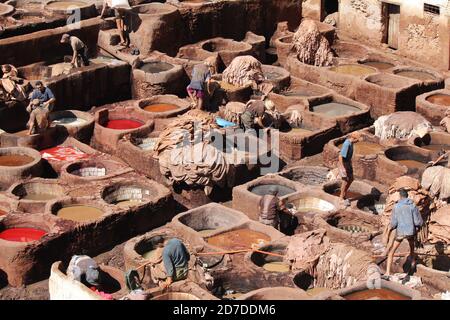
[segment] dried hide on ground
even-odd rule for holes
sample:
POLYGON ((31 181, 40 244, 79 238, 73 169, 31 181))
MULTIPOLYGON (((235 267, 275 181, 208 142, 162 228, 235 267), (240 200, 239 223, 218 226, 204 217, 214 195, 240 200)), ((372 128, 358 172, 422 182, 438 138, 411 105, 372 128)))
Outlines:
POLYGON ((445 200, 450 199, 450 168, 441 166, 434 166, 426 169, 422 176, 422 184, 423 188, 429 191, 431 197, 436 199, 445 200))
POLYGON ((429 223, 429 242, 434 243, 442 242, 449 246, 450 242, 450 206, 448 205, 441 208, 431 215, 429 223))

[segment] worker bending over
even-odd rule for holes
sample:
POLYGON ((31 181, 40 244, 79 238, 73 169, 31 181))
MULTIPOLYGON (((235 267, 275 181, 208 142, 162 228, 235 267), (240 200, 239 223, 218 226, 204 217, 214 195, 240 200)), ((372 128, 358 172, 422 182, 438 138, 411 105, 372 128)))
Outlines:
POLYGON ((152 245, 156 248, 155 256, 150 260, 151 276, 154 283, 157 284, 164 289, 168 287, 174 282, 186 279, 188 275, 188 264, 190 257, 189 253, 182 241, 176 238, 165 240, 160 236, 154 236, 151 241, 152 245))
POLYGON ((279 215, 284 209, 284 205, 278 196, 278 189, 273 186, 269 188, 269 193, 265 195, 260 199, 259 206, 259 222, 265 225, 271 226, 275 228, 275 229, 279 229, 279 224, 280 220, 279 215))
POLYGON ((56 100, 51 90, 47 87, 40 81, 35 82, 35 88, 31 94, 30 97, 30 103, 28 107, 27 108, 27 112, 31 113, 35 105, 32 103, 34 99, 38 99, 40 103, 40 106, 45 107, 47 108, 49 112, 51 112, 53 108, 54 104, 56 100))
POLYGON ((71 64, 75 67, 89 66, 88 51, 88 49, 86 45, 78 38, 74 36, 70 36, 69 34, 64 34, 62 37, 60 42, 64 44, 70 44, 72 48, 73 52, 72 61, 71 59, 71 64), (82 64, 80 65, 78 57, 80 57, 82 61, 82 64))
POLYGON ((196 109, 203 110, 204 108, 204 102, 209 89, 211 78, 215 71, 213 58, 209 57, 204 61, 205 62, 195 65, 192 72, 192 76, 190 84, 187 87, 187 92, 192 102, 196 109))

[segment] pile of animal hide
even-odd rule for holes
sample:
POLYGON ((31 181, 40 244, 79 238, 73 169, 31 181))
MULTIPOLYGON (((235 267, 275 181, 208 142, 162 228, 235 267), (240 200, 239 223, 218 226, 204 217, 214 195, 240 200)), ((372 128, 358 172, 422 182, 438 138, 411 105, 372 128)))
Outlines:
POLYGON ((220 114, 222 118, 226 120, 237 124, 240 125, 241 121, 240 116, 245 110, 246 105, 244 103, 236 102, 230 102, 226 104, 226 106, 221 110, 220 114))
POLYGON ((406 140, 416 136, 422 137, 426 134, 433 130, 432 124, 422 116, 415 112, 406 111, 404 112, 397 112, 379 117, 374 123, 376 136, 383 140, 388 139, 401 139, 406 140))
POLYGON ((422 188, 418 180, 408 176, 404 176, 396 179, 393 185, 389 189, 389 194, 386 201, 386 205, 383 213, 381 217, 382 224, 385 226, 383 234, 383 241, 385 244, 388 251, 395 238, 396 232, 397 231, 389 232, 390 226, 390 222, 393 209, 397 201, 400 200, 400 196, 398 192, 401 189, 405 189, 408 193, 409 198, 411 199, 418 208, 424 222, 417 235, 417 240, 421 243, 426 242, 428 237, 428 222, 432 211, 434 211, 435 207, 433 200, 428 191, 422 188))
POLYGON ((448 246, 450 243, 450 206, 448 205, 441 208, 432 214, 429 223, 429 242, 434 243, 442 242, 448 246))
POLYGON ((179 117, 161 132, 155 148, 156 156, 159 159, 160 171, 171 183, 185 183, 189 186, 203 186, 206 196, 211 193, 214 185, 222 186, 231 185, 234 175, 233 171, 234 167, 229 164, 223 151, 216 148, 212 143, 210 139, 212 129, 218 128, 213 117, 206 113, 196 110, 179 117))
POLYGON ((291 127, 296 128, 301 126, 303 119, 302 115, 299 110, 288 110, 288 112, 287 113, 283 115, 286 120, 291 127))
POLYGON ((429 191, 431 197, 441 200, 442 202, 450 199, 450 168, 442 166, 434 166, 426 169, 423 174, 421 183, 422 183, 423 188, 429 191))
POLYGON ((349 245, 341 243, 333 243, 330 247, 319 259, 316 269, 315 286, 336 289, 344 288, 352 285, 367 278, 367 272, 373 261, 370 253, 355 248, 349 245))
POLYGON ((321 66, 329 66, 332 64, 333 54, 328 40, 321 34, 317 25, 313 20, 305 19, 300 25, 293 37, 293 49, 299 61, 308 65, 321 66))
POLYGON ((297 234, 291 237, 291 239, 286 249, 286 253, 284 257, 285 261, 291 264, 293 271, 305 271, 312 275, 314 274, 316 265, 319 259, 330 247, 330 241, 328 237, 326 237, 326 229, 317 229, 305 233, 297 234))
POLYGON ((257 87, 257 81, 261 81, 264 80, 264 75, 262 69, 262 64, 255 57, 248 55, 235 57, 230 64, 223 72, 222 77, 222 81, 224 81, 235 86, 242 87, 249 85, 255 88, 257 87))
POLYGON ((336 289, 345 287, 353 284, 358 281, 364 280, 367 276, 367 271, 372 261, 370 254, 364 251, 358 250, 348 245, 340 243, 331 243, 324 229, 317 229, 305 233, 297 234, 292 236, 287 248, 284 260, 292 265, 292 270, 306 272, 315 278, 315 286, 320 287, 324 287, 336 289))

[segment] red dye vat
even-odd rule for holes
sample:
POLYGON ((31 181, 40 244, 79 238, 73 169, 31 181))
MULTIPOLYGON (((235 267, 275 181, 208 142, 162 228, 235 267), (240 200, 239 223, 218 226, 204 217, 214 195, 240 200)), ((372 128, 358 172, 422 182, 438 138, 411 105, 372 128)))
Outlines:
POLYGON ((31 228, 10 228, 12 229, 7 229, 1 232, 0 233, 0 239, 16 242, 27 242, 36 241, 40 239, 45 235, 46 235, 46 232, 42 230, 31 228))
POLYGON ((139 121, 128 119, 118 119, 114 120, 109 120, 104 127, 117 130, 126 130, 133 129, 141 127, 143 123, 139 121))
POLYGON ((91 157, 87 154, 74 147, 67 146, 63 147, 59 146, 57 147, 51 148, 40 151, 43 158, 50 161, 74 161, 88 158, 91 157))

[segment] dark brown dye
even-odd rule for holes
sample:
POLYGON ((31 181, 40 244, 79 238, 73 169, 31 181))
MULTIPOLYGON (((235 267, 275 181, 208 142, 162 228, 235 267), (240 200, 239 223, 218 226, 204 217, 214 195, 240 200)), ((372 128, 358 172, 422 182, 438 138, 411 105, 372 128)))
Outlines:
POLYGON ((210 244, 216 246, 225 250, 242 250, 251 248, 253 244, 258 244, 262 242, 266 243, 270 242, 271 238, 266 234, 248 229, 237 229, 239 230, 230 231, 205 239, 210 244))
POLYGON ((405 77, 423 81, 430 80, 435 80, 435 77, 431 74, 425 72, 417 71, 401 71, 395 74, 405 77))
POLYGON ((352 293, 345 296, 343 297, 347 300, 370 300, 374 299, 381 300, 411 300, 409 297, 388 289, 375 289, 371 290, 364 290, 352 293))
POLYGON ((366 66, 374 67, 375 68, 379 70, 385 70, 394 67, 394 64, 386 62, 373 61, 370 61, 366 62, 360 63, 366 66))
POLYGON ((436 95, 429 96, 426 100, 431 103, 438 105, 450 107, 450 95, 442 94, 434 94, 436 95))
POLYGON ((281 185, 277 184, 264 184, 262 185, 258 185, 254 187, 253 187, 249 190, 253 193, 261 196, 269 194, 269 190, 273 187, 277 189, 278 191, 278 196, 284 196, 295 192, 295 190, 286 186, 281 185))
POLYGON ((8 166, 12 167, 17 166, 22 166, 30 163, 34 161, 35 160, 31 157, 26 155, 4 155, 0 156, 0 166, 8 166))
POLYGON ((159 73, 167 71, 172 69, 174 67, 171 64, 163 62, 148 62, 141 66, 140 69, 141 70, 148 73, 159 73))

